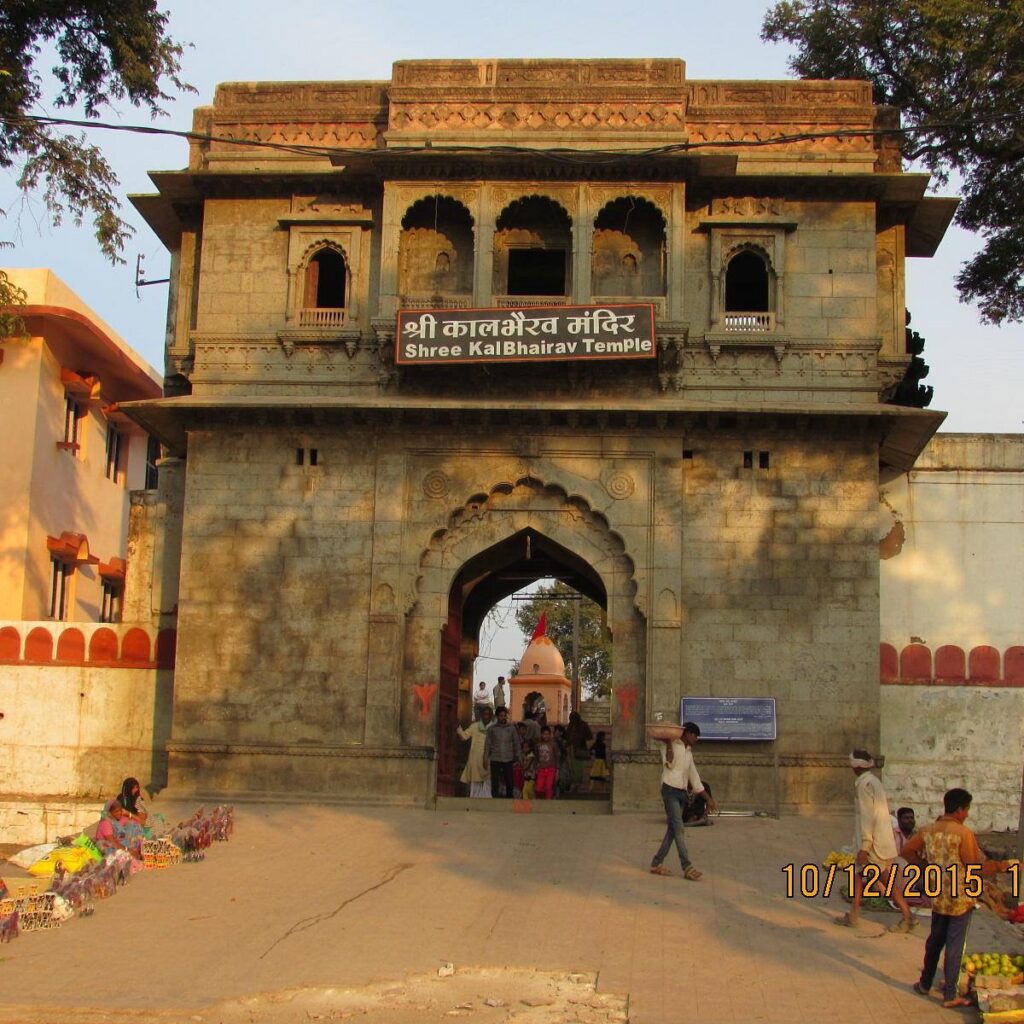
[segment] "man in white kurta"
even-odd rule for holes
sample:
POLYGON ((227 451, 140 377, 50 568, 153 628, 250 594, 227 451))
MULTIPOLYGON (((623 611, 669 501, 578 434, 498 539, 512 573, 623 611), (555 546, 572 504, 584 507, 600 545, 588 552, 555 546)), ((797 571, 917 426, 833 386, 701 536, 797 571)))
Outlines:
POLYGON ((471 798, 491 798, 489 770, 485 764, 484 756, 486 733, 492 719, 492 712, 489 705, 482 705, 479 710, 479 718, 464 729, 460 726, 456 730, 461 739, 470 741, 470 746, 466 764, 461 776, 461 781, 469 785, 471 798))
POLYGON ((855 797, 854 847, 857 851, 851 910, 835 920, 838 925, 855 926, 859 919, 860 906, 865 892, 865 881, 863 872, 868 865, 874 865, 879 873, 872 872, 870 895, 880 895, 888 889, 902 916, 901 922, 889 930, 908 932, 914 927, 915 922, 903 896, 901 884, 889 885, 890 871, 898 871, 895 862, 897 851, 886 794, 880 780, 872 771, 874 760, 865 750, 855 750, 850 757, 850 766, 856 776, 855 797))

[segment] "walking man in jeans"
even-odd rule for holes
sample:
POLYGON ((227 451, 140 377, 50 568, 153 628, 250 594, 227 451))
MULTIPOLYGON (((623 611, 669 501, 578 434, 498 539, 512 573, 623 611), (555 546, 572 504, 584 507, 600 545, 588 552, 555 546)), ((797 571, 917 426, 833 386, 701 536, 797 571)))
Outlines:
POLYGON ((687 852, 684 839, 683 813, 689 801, 688 784, 694 797, 704 795, 709 813, 716 813, 718 808, 710 792, 705 790, 695 766, 691 749, 699 739, 700 729, 696 723, 687 722, 682 725, 682 734, 679 739, 665 740, 662 752, 663 770, 661 780, 661 793, 667 820, 667 829, 661 844, 651 863, 650 873, 661 875, 671 875, 672 871, 662 864, 674 841, 679 856, 684 878, 696 882, 703 874, 692 865, 687 852))
POLYGON ((497 711, 497 721, 487 729, 484 750, 484 764, 490 768, 492 798, 506 797, 510 799, 513 795, 513 765, 522 760, 523 753, 522 746, 516 727, 508 721, 508 707, 499 707, 497 711))

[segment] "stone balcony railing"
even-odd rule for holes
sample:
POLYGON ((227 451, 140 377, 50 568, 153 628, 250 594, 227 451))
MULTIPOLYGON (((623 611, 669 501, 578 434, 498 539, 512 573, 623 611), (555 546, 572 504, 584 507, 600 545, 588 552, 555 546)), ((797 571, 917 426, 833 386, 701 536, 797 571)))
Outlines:
POLYGON ((720 329, 726 332, 735 333, 768 333, 774 331, 776 326, 775 313, 771 312, 725 312, 722 316, 720 329))
POLYGON ((119 668, 174 668, 177 630, 130 623, 116 624, 81 622, 29 621, 16 620, 0 623, 0 664, 42 666, 50 665, 119 668))
POLYGON ((347 320, 347 310, 343 308, 311 308, 299 308, 298 315, 298 327, 322 328, 326 329, 343 327, 347 320))
POLYGON ((473 303, 472 296, 455 296, 401 295, 400 300, 400 307, 407 310, 428 309, 467 309, 472 307, 473 303))
POLYGON ((493 305, 498 308, 515 308, 535 306, 544 307, 564 306, 570 304, 571 296, 533 295, 493 295, 493 305))

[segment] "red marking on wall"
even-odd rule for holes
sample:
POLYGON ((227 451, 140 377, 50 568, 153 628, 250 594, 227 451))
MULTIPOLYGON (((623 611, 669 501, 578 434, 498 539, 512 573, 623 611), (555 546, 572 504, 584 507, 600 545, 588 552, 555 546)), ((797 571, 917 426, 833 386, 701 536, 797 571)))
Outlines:
POLYGON ((1024 686, 1024 646, 1014 646, 1007 649, 1004 656, 1004 680, 1006 685, 1024 686))
POLYGON ((24 660, 29 663, 50 663, 53 659, 53 639, 48 629, 40 626, 32 629, 26 638, 24 660))
POLYGON ((150 662, 150 639, 144 630, 136 627, 127 631, 122 641, 121 654, 122 662, 134 664, 145 664, 150 662))
POLYGON ((89 645, 89 663, 109 663, 116 662, 118 650, 117 637, 113 630, 104 627, 93 632, 89 645))
POLYGON ((620 719, 625 723, 630 722, 633 718, 639 695, 639 687, 634 683, 629 683, 615 689, 615 694, 618 705, 620 719))
POLYGON ((533 807, 533 802, 529 800, 519 799, 515 799, 513 802, 513 813, 532 813, 533 807))
POLYGON ((900 656, 900 677, 905 682, 915 681, 922 682, 930 681, 932 677, 932 660, 929 648, 921 644, 910 644, 903 649, 900 656))
POLYGON ((882 682, 887 683, 893 682, 899 678, 899 659, 897 650, 893 645, 883 642, 880 646, 880 678, 882 682))
POLYGON ((998 681, 1001 676, 1000 667, 1001 658, 999 651, 989 646, 979 646, 972 649, 969 656, 969 675, 972 682, 989 683, 998 681))
POLYGON ((72 664, 82 664, 85 660, 85 640, 81 630, 71 627, 63 630, 58 638, 56 660, 61 663, 72 664))
POLYGON ((966 656, 964 651, 961 647, 954 645, 944 645, 937 649, 935 657, 935 675, 936 681, 948 683, 963 683, 966 678, 966 656))
POLYGON ((0 628, 0 663, 16 662, 20 659, 21 651, 21 639, 17 629, 11 626, 0 628))
POLYGON ((419 710, 419 718, 424 721, 430 717, 431 705, 434 697, 438 690, 438 683, 414 684, 413 691, 420 703, 419 710))
POLYGON ((176 653, 176 629, 161 629, 158 633, 156 643, 156 660, 158 668, 174 668, 176 653))

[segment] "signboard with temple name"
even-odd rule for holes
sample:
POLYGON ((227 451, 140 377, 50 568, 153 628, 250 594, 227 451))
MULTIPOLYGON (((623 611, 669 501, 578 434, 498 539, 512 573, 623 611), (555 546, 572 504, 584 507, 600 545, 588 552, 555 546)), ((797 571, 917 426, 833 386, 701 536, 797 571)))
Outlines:
POLYGON ((407 365, 424 364, 516 362, 609 359, 640 359, 656 357, 654 305, 645 303, 592 306, 536 306, 516 308, 399 310, 396 331, 396 363, 407 365))
POLYGON ((774 698, 725 698, 696 697, 681 699, 681 722, 691 721, 700 726, 702 740, 761 741, 771 741, 776 739, 776 711, 774 698))

